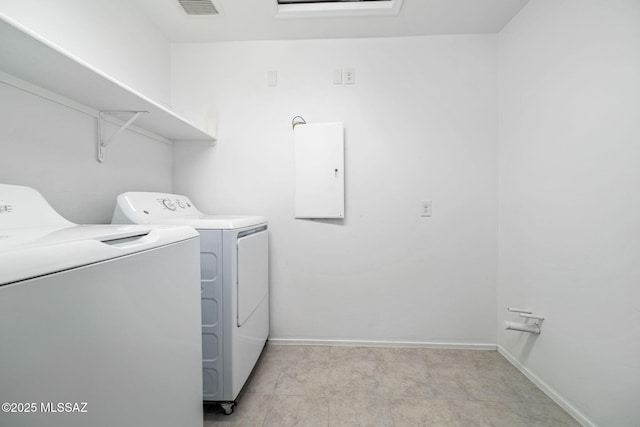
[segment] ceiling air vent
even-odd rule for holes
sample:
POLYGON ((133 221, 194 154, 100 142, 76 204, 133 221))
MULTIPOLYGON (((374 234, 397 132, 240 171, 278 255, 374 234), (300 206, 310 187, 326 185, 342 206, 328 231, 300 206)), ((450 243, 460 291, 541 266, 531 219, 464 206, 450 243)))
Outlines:
POLYGON ((211 0, 178 0, 178 1, 188 15, 215 15, 220 14, 218 10, 214 5, 211 0))
POLYGON ((403 0, 277 0, 278 11, 276 15, 277 18, 304 18, 325 17, 352 16, 356 17, 374 15, 396 15, 399 13, 403 0))
POLYGON ((330 3, 349 2, 372 1, 392 1, 390 0, 278 0, 279 5, 280 4, 293 4, 316 3, 330 3))

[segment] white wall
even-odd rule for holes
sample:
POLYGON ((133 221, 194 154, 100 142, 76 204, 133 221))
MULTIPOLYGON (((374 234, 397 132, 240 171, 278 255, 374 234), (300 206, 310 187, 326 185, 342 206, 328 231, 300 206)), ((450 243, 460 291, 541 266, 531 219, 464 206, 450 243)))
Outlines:
POLYGON ((500 228, 499 345, 547 388, 557 393, 585 423, 606 426, 640 426, 640 270, 640 166, 640 3, 636 0, 532 0, 500 34, 500 228), (536 337, 502 330, 501 321, 515 318, 504 310, 507 305, 533 308, 546 316, 540 336, 536 337))
POLYGON ((129 190, 170 191, 172 183, 172 149, 170 145, 159 143, 131 132, 125 132, 109 146, 104 164, 96 161, 96 119, 89 116, 0 83, 0 117, 2 117, 0 129, 0 183, 31 186, 41 192, 57 211, 71 221, 81 223, 110 223, 116 195, 129 190))
POLYGON ((267 215, 271 230, 272 338, 414 341, 440 343, 495 343, 497 260, 497 133, 496 36, 445 36, 385 39, 248 42, 172 46, 172 101, 177 109, 219 109, 219 138, 217 146, 176 145, 174 152, 174 190, 189 195, 205 212, 267 215), (342 221, 293 220, 293 145, 291 119, 300 114, 309 122, 343 121, 346 129, 346 219, 342 221), (355 67, 356 85, 332 85, 333 68, 355 67), (433 218, 419 218, 419 201, 433 200, 433 218), (278 87, 267 87, 267 71, 278 70, 278 87))
POLYGON ((70 53, 141 93, 161 103, 169 104, 169 45, 164 38, 128 0, 93 1, 79 0, 32 1, 14 0, 0 0, 0 13, 5 15, 56 44, 70 53))
MULTIPOLYGON (((0 182, 32 186, 40 191, 58 211, 72 221, 83 223, 109 223, 116 195, 127 190, 171 191, 172 182, 172 147, 127 131, 109 147, 106 163, 99 164, 95 159, 96 119, 5 85, 0 84, 0 182)), ((162 103, 169 103, 169 45, 156 29, 126 0, 99 1, 65 0, 30 2, 15 0, 0 0, 0 13, 48 39, 70 53, 134 89, 162 103)))

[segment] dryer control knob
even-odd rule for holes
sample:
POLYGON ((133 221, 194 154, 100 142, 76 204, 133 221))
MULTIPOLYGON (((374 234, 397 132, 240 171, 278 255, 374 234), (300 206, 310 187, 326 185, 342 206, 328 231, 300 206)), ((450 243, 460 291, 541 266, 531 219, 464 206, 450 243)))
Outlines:
POLYGON ((170 210, 175 211, 176 209, 176 207, 171 200, 165 199, 163 199, 162 202, 163 206, 170 210))

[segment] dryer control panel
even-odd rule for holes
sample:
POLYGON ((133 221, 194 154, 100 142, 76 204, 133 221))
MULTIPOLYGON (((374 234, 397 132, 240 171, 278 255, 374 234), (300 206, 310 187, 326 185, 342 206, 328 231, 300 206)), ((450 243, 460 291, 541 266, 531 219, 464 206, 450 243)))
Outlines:
POLYGON ((161 198, 157 199, 157 201, 163 209, 166 209, 170 211, 180 211, 183 213, 188 212, 190 207, 192 209, 192 205, 189 200, 189 199, 183 196, 172 198, 161 198))
POLYGON ((234 229, 266 224, 266 218, 257 216, 223 215, 206 215, 196 208, 188 197, 178 194, 143 192, 126 192, 118 196, 112 219, 112 224, 147 224, 188 225, 198 229, 215 229, 219 230, 234 229))
POLYGON ((198 217, 204 215, 193 204, 189 198, 183 195, 164 193, 138 192, 129 192, 119 195, 115 208, 112 223, 147 223, 179 218, 198 217))
POLYGON ((195 208, 189 198, 183 195, 162 193, 142 193, 130 192, 126 194, 130 206, 141 212, 146 216, 152 216, 160 218, 172 218, 178 216, 202 215, 202 212, 195 208))

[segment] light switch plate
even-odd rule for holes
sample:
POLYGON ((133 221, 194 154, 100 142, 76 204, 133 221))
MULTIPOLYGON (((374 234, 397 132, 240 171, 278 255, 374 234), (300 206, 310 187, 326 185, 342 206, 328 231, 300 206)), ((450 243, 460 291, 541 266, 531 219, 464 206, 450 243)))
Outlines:
POLYGON ((277 86, 278 82, 277 75, 277 71, 268 71, 267 81, 267 85, 270 86, 277 86))
POLYGON ((342 70, 340 69, 335 69, 333 72, 333 84, 336 85, 342 84, 342 70))

